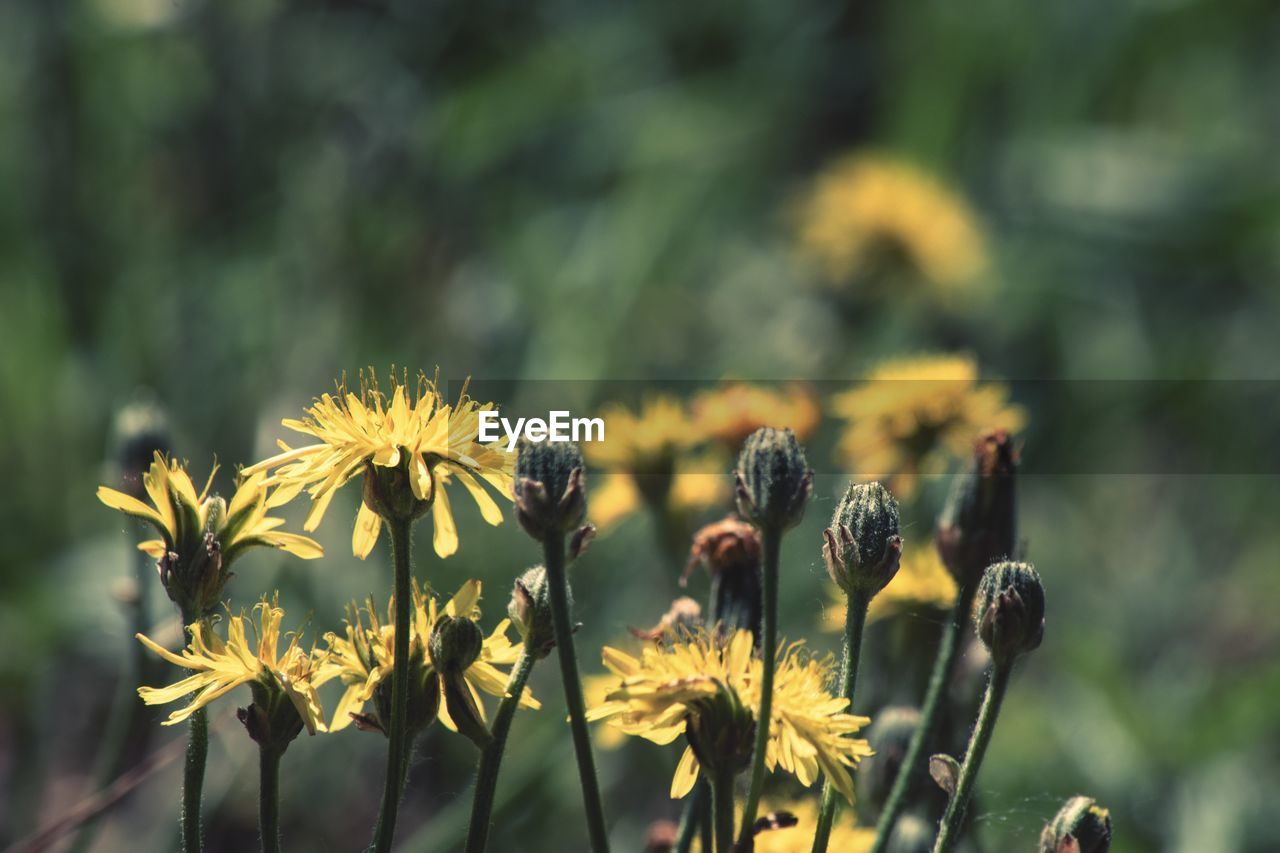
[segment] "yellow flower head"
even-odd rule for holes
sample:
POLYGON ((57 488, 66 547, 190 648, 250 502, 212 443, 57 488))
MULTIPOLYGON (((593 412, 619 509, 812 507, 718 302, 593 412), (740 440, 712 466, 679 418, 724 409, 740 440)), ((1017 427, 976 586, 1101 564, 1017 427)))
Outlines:
MULTIPOLYGON (((743 630, 721 640, 700 631, 681 641, 645 647, 639 659, 609 646, 603 650, 604 663, 617 677, 615 689, 588 712, 588 720, 606 719, 627 734, 665 745, 684 733, 702 705, 724 691, 732 692, 736 705, 755 713, 758 706, 763 664, 753 653, 751 632, 743 630)), ((844 712, 850 702, 830 695, 825 688, 831 677, 829 659, 818 660, 803 654, 800 644, 793 644, 779 655, 765 764, 771 771, 780 766, 808 787, 823 773, 851 802, 854 790, 848 768, 872 753, 866 741, 850 736, 870 721, 844 712)), ((692 745, 686 749, 673 778, 671 796, 682 797, 691 790, 700 769, 692 745)))
MULTIPOLYGON (((728 467, 727 460, 722 464, 700 457, 684 457, 676 461, 676 467, 666 499, 667 508, 678 515, 692 515, 702 510, 729 506, 729 480, 721 471, 728 467)), ((605 475, 602 483, 592 495, 590 519, 599 532, 604 532, 644 506, 644 499, 634 476, 625 472, 612 472, 605 475)))
MULTIPOLYGON (((945 568, 933 546, 908 546, 904 551, 897 573, 887 586, 872 599, 867 616, 869 622, 924 608, 949 609, 954 605, 958 587, 953 577, 945 568)), ((837 586, 831 585, 833 598, 838 603, 827 609, 824 619, 824 628, 833 631, 844 631, 846 595, 837 586)))
MULTIPOLYGON (((358 719, 385 729, 388 718, 395 643, 394 600, 388 605, 388 619, 381 621, 371 599, 362 609, 353 603, 344 636, 326 633, 327 656, 317 679, 319 685, 338 677, 346 689, 335 710, 329 731, 339 731, 358 719), (361 713, 365 703, 373 700, 378 708, 376 717, 366 718, 361 713)), ((478 620, 481 583, 471 579, 442 607, 414 581, 410 629, 411 693, 433 691, 435 695, 411 697, 409 705, 424 708, 453 731, 458 728, 442 699, 445 687, 431 665, 427 643, 440 616, 478 620)), ((514 664, 521 650, 506 637, 510 619, 503 619, 485 640, 478 657, 462 674, 481 721, 484 712, 476 689, 498 697, 505 696, 507 677, 498 667, 514 664)), ((541 706, 526 686, 520 705, 535 709, 541 706)))
POLYGON ((747 437, 761 427, 790 428, 801 442, 807 440, 817 427, 820 417, 820 409, 812 391, 802 384, 794 383, 779 389, 733 381, 718 389, 702 393, 695 398, 692 405, 697 432, 725 443, 736 453, 747 437))
MULTIPOLYGON (((794 824, 760 832, 754 838, 754 853, 811 853, 819 812, 819 803, 812 799, 804 799, 775 803, 766 801, 761 813, 779 812, 789 814, 794 820, 794 824)), ((841 853, 863 853, 872 847, 876 834, 873 828, 859 827, 846 817, 833 821, 827 849, 841 853)))
POLYGON ((192 675, 164 688, 140 687, 138 693, 147 705, 167 704, 197 694, 186 706, 170 714, 164 725, 174 725, 240 685, 256 683, 274 693, 284 693, 310 734, 324 729, 323 712, 316 692, 318 668, 322 665, 323 657, 302 648, 297 634, 290 633, 283 653, 279 652, 280 628, 285 612, 278 606, 278 598, 269 602, 264 598, 254 608, 256 623, 242 614, 227 618, 227 640, 219 637, 214 626, 206 621, 193 623, 189 628, 192 639, 180 655, 172 653, 142 634, 135 635, 143 644, 170 663, 194 671, 192 675), (246 622, 254 629, 252 641, 246 630, 246 622))
POLYGON ((606 405, 599 413, 607 425, 605 440, 587 443, 583 449, 589 460, 596 465, 615 470, 645 472, 656 472, 666 465, 679 453, 699 443, 703 437, 696 431, 694 421, 681 403, 670 396, 656 396, 646 400, 638 413, 620 404, 606 405))
POLYGON ((988 429, 1020 430, 1027 420, 1023 408, 1008 402, 1008 388, 998 383, 979 383, 976 361, 966 355, 926 356, 885 362, 874 369, 863 383, 833 398, 832 411, 849 422, 836 449, 845 464, 869 478, 888 478, 892 491, 905 498, 914 493, 920 475, 943 475, 952 460, 970 456, 975 438, 988 429))
MULTIPOLYGON (((479 413, 493 409, 493 403, 480 404, 463 394, 456 405, 444 404, 435 383, 420 373, 416 394, 407 389, 407 376, 392 379, 393 389, 389 396, 379 390, 371 374, 363 376, 360 396, 341 387, 336 395, 325 394, 308 409, 305 419, 284 419, 283 426, 318 440, 296 449, 280 441, 281 453, 247 468, 245 473, 272 471, 266 482, 277 487, 271 506, 289 501, 305 488, 313 501, 303 529, 315 530, 338 488, 356 476, 377 469, 403 471, 415 500, 431 507, 434 529, 433 545, 438 556, 446 557, 457 551, 458 539, 446 487, 454 477, 468 490, 488 524, 497 525, 503 520, 500 508, 478 481, 482 480, 510 500, 514 458, 497 444, 479 444, 479 413)), ((372 550, 380 532, 382 517, 362 500, 352 538, 353 553, 362 559, 372 550)))
POLYGON ((904 162, 884 156, 858 155, 838 161, 817 179, 801 207, 799 245, 833 278, 845 278, 864 273, 887 256, 902 256, 924 279, 946 288, 971 282, 988 264, 983 237, 970 207, 931 176, 904 162))
POLYGON ((253 546, 277 547, 307 560, 323 556, 322 548, 309 537, 277 530, 284 520, 267 515, 267 508, 273 504, 262 474, 250 476, 239 485, 230 503, 208 492, 217 469, 215 465, 203 490, 198 494, 184 466, 176 460, 166 461, 158 451, 142 480, 151 505, 120 491, 101 485, 96 494, 104 504, 149 523, 162 538, 140 542, 139 549, 157 559, 161 578, 171 598, 190 615, 202 615, 215 605, 229 576, 228 567, 243 552, 253 546))

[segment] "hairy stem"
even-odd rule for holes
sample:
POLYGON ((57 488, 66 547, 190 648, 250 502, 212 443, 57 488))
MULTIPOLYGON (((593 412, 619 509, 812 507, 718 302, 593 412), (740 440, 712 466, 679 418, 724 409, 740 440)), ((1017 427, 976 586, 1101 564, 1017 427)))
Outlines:
POLYGON ((280 853, 279 823, 279 766, 282 753, 277 749, 263 746, 259 748, 260 758, 259 816, 259 827, 262 853, 280 853))
POLYGON ((979 769, 993 733, 1012 670, 1011 663, 994 663, 992 668, 989 681, 960 772, 955 792, 951 798, 941 823, 939 834, 935 843, 934 853, 945 853, 954 847, 960 836, 965 813, 979 769))
POLYGON ((599 787, 585 715, 585 703, 577 664, 573 638, 574 627, 571 621, 568 582, 565 565, 565 537, 559 532, 548 535, 543 541, 544 561, 548 584, 556 644, 583 796, 592 850, 596 853, 608 853, 608 839, 599 787))
MULTIPOLYGON (((857 679, 860 652, 870 597, 860 591, 848 595, 840 678, 842 697, 850 701, 849 712, 852 713, 852 702, 857 679)), ((824 853, 827 848, 837 805, 838 792, 828 778, 825 782, 821 810, 817 825, 812 849, 814 853, 824 853)))
POLYGON ((782 531, 775 527, 767 527, 760 530, 763 547, 762 573, 763 577, 762 654, 763 667, 760 703, 756 717, 756 731, 749 790, 743 813, 739 843, 748 848, 763 789, 766 756, 772 709, 773 690, 777 651, 777 622, 778 566, 782 531))
POLYGON ((722 772, 717 774, 711 785, 715 834, 715 853, 732 853, 734 846, 734 796, 734 778, 732 773, 722 772))
POLYGON ((875 841, 870 853, 884 853, 898 819, 905 808, 907 796, 927 746, 932 740, 941 716, 944 696, 961 644, 961 637, 969 622, 969 613, 974 593, 973 587, 960 589, 941 640, 921 711, 919 723, 913 734, 878 821, 875 841))
MULTIPOLYGON (((208 722, 207 709, 202 707, 189 716, 189 733, 185 761, 181 821, 182 853, 201 853, 203 846, 201 815, 202 792, 208 751, 208 722)), ((181 614, 184 627, 184 635, 189 641, 192 635, 191 626, 197 622, 199 617, 188 612, 184 609, 181 614)))
POLYGON ((395 626, 393 656, 392 698, 388 737, 388 759, 381 807, 375 831, 374 850, 378 853, 390 853, 394 836, 398 810, 407 770, 408 732, 407 724, 409 647, 411 598, 411 520, 389 520, 394 568, 394 592, 395 626))
POLYGON ((475 788, 469 830, 466 843, 466 853, 483 853, 487 842, 500 767, 507 739, 515 713, 536 659, 525 647, 517 660, 508 681, 505 695, 501 701, 491 730, 492 740, 481 756, 475 788))

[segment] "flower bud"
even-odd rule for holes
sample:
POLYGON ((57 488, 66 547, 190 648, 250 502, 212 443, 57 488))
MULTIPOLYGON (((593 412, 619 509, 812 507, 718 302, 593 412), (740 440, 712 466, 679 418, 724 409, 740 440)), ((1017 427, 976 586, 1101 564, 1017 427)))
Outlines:
POLYGON ((758 632, 761 624, 762 600, 760 573, 761 543, 758 531, 749 524, 731 516, 705 526, 694 535, 688 563, 680 582, 681 587, 686 586, 688 577, 699 564, 705 566, 711 578, 710 609, 708 616, 730 632, 740 628, 758 632))
POLYGON ((772 528, 779 531, 793 527, 801 520, 812 489, 812 471, 808 468, 804 453, 791 430, 762 427, 749 436, 743 446, 735 473, 737 506, 743 517, 760 528, 772 528))
POLYGON ((523 439, 518 446, 514 482, 514 496, 518 521, 528 534, 538 540, 551 535, 562 535, 579 526, 585 517, 587 506, 583 457, 577 445, 570 442, 531 442, 523 439))
POLYGON ((537 659, 545 658, 555 646, 553 619, 545 570, 541 565, 527 570, 516 580, 508 610, 509 615, 524 641, 526 650, 537 659))
POLYGON ((895 706, 882 709, 877 715, 867 732, 867 739, 874 753, 859 762, 857 773, 859 785, 859 799, 877 812, 881 809, 897 777, 911 739, 920 722, 920 713, 916 708, 895 706))
POLYGON ((898 571, 902 550, 902 539, 899 535, 899 514, 897 501, 879 482, 865 484, 851 484, 835 510, 830 527, 824 530, 823 556, 830 576, 848 595, 858 591, 869 599, 885 587, 898 571))
POLYGON ((483 646, 484 638, 482 630, 473 620, 463 617, 454 617, 442 614, 437 620, 432 630, 429 641, 429 652, 432 665, 441 672, 463 672, 478 659, 483 646))
POLYGON ((1107 853, 1112 839, 1111 819, 1108 810, 1099 806, 1091 797, 1077 796, 1069 799, 1051 822, 1045 826, 1040 838, 1039 853, 1107 853))
POLYGON ((956 579, 961 589, 972 589, 988 566, 997 561, 1012 558, 1016 547, 1015 475, 1018 459, 1010 435, 1004 430, 984 434, 976 443, 974 456, 968 471, 958 477, 940 518, 936 534, 938 550, 944 564, 956 579))
POLYGON ((989 651, 995 665, 1008 664, 1019 654, 1031 651, 1039 646, 1043 638, 1045 611, 1044 593, 1039 575, 1029 563, 1003 562, 989 567, 984 574, 977 593, 975 608, 978 635, 989 651))

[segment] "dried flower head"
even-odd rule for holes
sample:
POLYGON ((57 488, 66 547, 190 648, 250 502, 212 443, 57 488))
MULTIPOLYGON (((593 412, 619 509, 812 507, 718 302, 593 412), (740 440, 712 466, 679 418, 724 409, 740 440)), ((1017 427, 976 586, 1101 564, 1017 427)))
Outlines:
MULTIPOLYGON (((741 630, 725 638, 698 632, 678 641, 645 647, 639 659, 614 648, 604 648, 604 664, 616 675, 615 688, 588 712, 588 720, 608 720, 625 733, 667 745, 682 734, 693 735, 677 769, 671 788, 672 797, 682 797, 693 787, 707 742, 720 744, 719 760, 742 759, 742 752, 727 749, 730 744, 750 755, 751 739, 743 715, 752 716, 758 706, 762 661, 752 653, 753 642, 749 631, 741 630)), ((808 787, 823 773, 846 798, 854 797, 849 769, 870 752, 866 741, 852 737, 869 719, 845 713, 849 703, 826 692, 831 679, 830 660, 809 658, 794 644, 779 655, 765 766, 772 770, 780 766, 808 787)))
POLYGON ((998 383, 979 383, 976 361, 967 356, 926 356, 885 362, 873 369, 862 384, 832 398, 833 413, 849 421, 836 450, 848 469, 886 478, 894 492, 905 499, 914 495, 920 476, 945 474, 953 460, 969 455, 974 437, 987 430, 1000 429, 1016 433, 1027 421, 1023 409, 1007 402, 1008 390, 998 383))
POLYGON ((447 557, 458 549, 458 536, 445 486, 455 479, 461 483, 478 505, 485 521, 494 526, 502 522, 501 509, 481 484, 482 480, 504 497, 511 495, 513 459, 499 444, 479 444, 479 412, 493 409, 493 403, 481 404, 467 397, 465 388, 457 404, 445 404, 434 382, 419 374, 416 392, 409 391, 407 374, 397 379, 393 372, 390 396, 380 391, 371 372, 361 375, 362 388, 359 396, 340 386, 336 395, 325 394, 309 408, 303 420, 284 419, 283 426, 316 439, 316 443, 293 449, 280 441, 281 453, 247 468, 245 473, 271 472, 266 484, 278 486, 270 505, 286 503, 305 489, 313 501, 303 529, 315 530, 338 488, 357 476, 365 476, 365 487, 352 538, 353 553, 363 560, 373 548, 385 518, 416 518, 430 510, 434 528, 433 545, 438 556, 447 557))
POLYGON ((103 504, 149 523, 161 537, 139 543, 138 548, 157 560, 157 570, 168 594, 187 618, 195 619, 212 611, 220 600, 232 562, 252 546, 276 547, 307 560, 323 556, 322 548, 309 537, 277 530, 283 520, 267 516, 267 507, 273 504, 262 475, 251 476, 240 484, 229 504, 209 490, 217 470, 215 465, 203 490, 198 494, 183 465, 175 460, 166 461, 157 451, 142 483, 151 504, 103 485, 96 493, 103 504))
POLYGON ((989 565, 1014 556, 1016 544, 1016 479, 1017 455, 1011 436, 1001 429, 981 435, 974 444, 972 460, 967 470, 957 477, 940 518, 935 538, 940 556, 950 572, 961 584, 971 588, 989 565))

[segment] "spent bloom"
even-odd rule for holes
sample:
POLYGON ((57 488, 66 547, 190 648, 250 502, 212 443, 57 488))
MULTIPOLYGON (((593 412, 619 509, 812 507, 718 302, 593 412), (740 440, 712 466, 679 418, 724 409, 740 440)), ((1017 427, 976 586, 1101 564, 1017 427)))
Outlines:
POLYGON ((859 155, 839 160, 818 177, 801 207, 799 240, 801 248, 830 278, 845 279, 885 272, 885 264, 905 261, 910 271, 940 288, 952 288, 972 282, 987 266, 987 252, 976 218, 968 204, 926 173, 901 160, 877 155, 859 155))
POLYGON ((953 460, 969 457, 975 437, 986 430, 1001 429, 1014 433, 1026 424, 1024 409, 1008 402, 1008 389, 999 383, 980 383, 976 361, 967 355, 927 356, 883 362, 871 371, 864 382, 832 399, 832 411, 849 422, 839 440, 837 452, 848 469, 886 478, 894 492, 904 497, 913 495, 920 476, 943 474, 953 460))
POLYGON ((297 633, 288 633, 284 651, 279 650, 284 613, 276 599, 268 602, 265 598, 254 606, 254 618, 231 614, 226 621, 226 640, 220 638, 214 626, 203 620, 189 626, 191 640, 181 654, 172 653, 141 633, 135 636, 148 648, 169 662, 194 673, 164 688, 140 687, 138 693, 146 704, 155 706, 189 698, 188 704, 170 714, 163 725, 174 725, 187 719, 191 714, 239 686, 247 684, 253 688, 254 704, 264 705, 264 696, 275 698, 286 697, 301 724, 312 734, 325 728, 322 710, 316 691, 318 670, 324 657, 301 647, 297 633))
MULTIPOLYGON (((463 725, 485 718, 477 690, 499 697, 505 695, 507 676, 498 667, 513 665, 521 650, 506 637, 510 621, 503 619, 487 637, 483 637, 474 659, 458 673, 442 673, 432 658, 430 644, 437 627, 444 619, 478 620, 481 582, 471 579, 443 606, 413 582, 410 627, 410 728, 420 731, 437 718, 452 731, 460 728, 453 715, 464 716, 463 725)), ((366 728, 385 731, 389 723, 395 635, 394 602, 388 605, 388 617, 384 622, 370 599, 362 608, 352 603, 344 635, 326 633, 327 658, 318 678, 318 684, 337 678, 346 688, 335 710, 329 731, 338 731, 355 722, 366 728), (374 702, 373 714, 365 714, 363 710, 367 702, 374 702)), ((521 698, 522 707, 540 707, 527 687, 521 698)))
MULTIPOLYGON (((607 646, 603 651, 604 664, 615 676, 614 689, 588 712, 588 719, 607 720, 626 734, 643 737, 658 744, 668 744, 684 733, 690 741, 673 777, 671 796, 682 797, 694 786, 700 767, 698 740, 715 740, 715 733, 704 730, 723 718, 726 706, 751 719, 758 707, 763 664, 754 654, 751 633, 743 629, 723 639, 703 632, 686 634, 682 640, 646 646, 639 658, 607 646)), ((852 737, 869 719, 846 713, 849 701, 831 696, 826 686, 831 680, 830 661, 808 657, 796 643, 779 655, 765 764, 771 771, 777 767, 795 775, 803 785, 811 786, 822 772, 851 802, 853 790, 849 768, 871 752, 865 740, 852 737)), ((733 742, 750 757, 752 736, 738 725, 733 742)))
POLYGON ((365 489, 352 537, 353 554, 363 559, 372 551, 385 517, 416 518, 431 510, 434 530, 433 545, 438 556, 447 557, 457 550, 458 538, 446 486, 456 478, 476 502, 486 523, 498 525, 503 514, 481 480, 508 499, 511 492, 513 459, 498 443, 479 444, 479 413, 493 409, 493 403, 479 404, 463 392, 457 404, 445 404, 435 383, 420 373, 416 393, 407 388, 407 375, 397 380, 393 373, 391 395, 381 392, 371 374, 361 374, 362 386, 359 396, 341 386, 335 395, 326 394, 307 409, 305 418, 282 420, 284 426, 317 441, 294 449, 281 440, 281 453, 249 467, 245 473, 271 472, 266 483, 278 486, 270 505, 286 503, 305 489, 314 502, 303 526, 308 532, 317 528, 337 489, 358 475, 365 475, 365 489))
POLYGON ((141 480, 150 504, 116 489, 100 486, 96 496, 106 505, 142 520, 153 526, 161 538, 141 542, 137 547, 157 560, 157 570, 170 598, 178 604, 186 618, 201 617, 214 608, 230 575, 229 568, 232 562, 249 548, 259 546, 279 548, 307 560, 322 556, 322 548, 309 537, 278 530, 284 520, 266 515, 272 500, 262 474, 247 477, 238 487, 229 504, 209 490, 218 467, 215 465, 203 490, 198 493, 182 462, 167 460, 158 452, 141 480))

